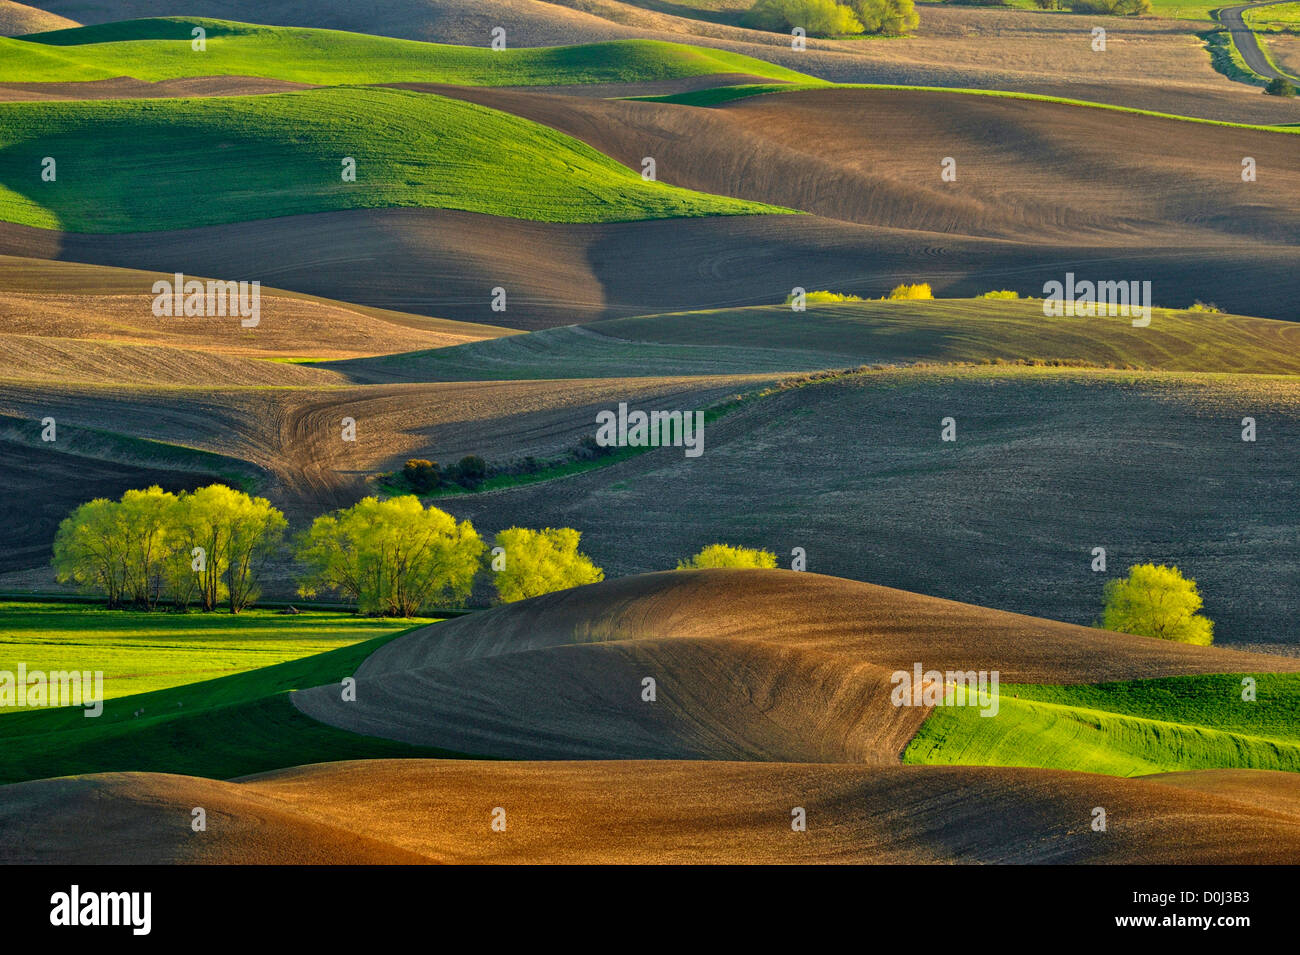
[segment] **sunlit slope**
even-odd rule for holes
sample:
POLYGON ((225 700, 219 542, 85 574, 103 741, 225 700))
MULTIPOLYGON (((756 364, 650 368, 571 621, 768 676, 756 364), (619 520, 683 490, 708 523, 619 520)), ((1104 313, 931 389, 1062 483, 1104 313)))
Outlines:
POLYGON ((644 181, 637 173, 572 138, 535 123, 474 105, 404 90, 323 89, 251 97, 0 104, 0 219, 20 224, 80 232, 117 233, 212 225, 331 210, 405 206, 460 210, 551 222, 584 223, 766 212, 770 207, 644 181), (40 175, 45 156, 57 160, 57 180, 45 182, 40 175), (355 159, 355 181, 344 181, 344 159, 355 159))
POLYGON ((1196 773, 1139 780, 1042 770, 956 767, 880 767, 660 761, 495 763, 433 760, 371 760, 305 766, 235 783, 140 773, 87 776, 0 787, 0 861, 62 863, 370 863, 453 862, 480 863, 1104 863, 1223 864, 1291 862, 1300 851, 1300 776, 1262 773, 1196 773), (199 840, 183 824, 196 804, 209 808, 209 831, 199 840), (1090 809, 1101 804, 1109 812, 1107 833, 1092 832, 1090 809), (492 806, 506 810, 505 832, 490 830, 492 806), (791 831, 793 808, 806 811, 807 832, 791 831))
POLYGON ((926 669, 997 670, 1008 683, 1032 675, 1060 682, 1096 681, 1113 675, 1156 676, 1263 668, 1300 669, 1300 661, 1176 644, 1020 616, 815 574, 771 570, 671 572, 624 578, 540 597, 414 632, 379 649, 359 667, 357 701, 342 701, 335 685, 295 693, 293 704, 309 716, 350 732, 476 754, 519 759, 677 758, 894 764, 932 709, 927 705, 899 706, 893 698, 892 673, 921 661, 926 669), (646 679, 653 681, 655 699, 645 698, 646 679))
POLYGON ((93 80, 125 75, 148 81, 215 75, 253 76, 323 85, 410 82, 503 86, 562 85, 662 80, 735 73, 784 81, 811 80, 803 74, 740 54, 661 41, 630 40, 557 47, 490 49, 487 34, 481 46, 454 46, 331 30, 256 25, 191 16, 124 21, 32 35, 18 40, 0 40, 0 82, 63 82, 93 80), (196 27, 205 32, 204 51, 195 51, 192 46, 196 27))
POLYGON ((1133 327, 1130 317, 1044 317, 1042 302, 987 299, 941 299, 930 301, 873 301, 810 305, 801 313, 782 305, 650 315, 540 331, 503 340, 332 363, 329 368, 359 381, 587 377, 642 374, 801 371, 871 364, 1009 361, 1056 363, 1181 371, 1300 374, 1300 323, 1210 313, 1156 309, 1149 327, 1133 327))
POLYGON ((12 0, 0 0, 0 36, 4 37, 70 28, 78 26, 77 21, 61 16, 12 0))
POLYGON ((1089 686, 1001 686, 996 716, 982 716, 970 707, 936 708, 908 748, 903 759, 911 763, 1028 766, 1133 775, 1203 768, 1239 767, 1300 772, 1300 681, 1295 673, 1275 674, 1186 676, 1089 686))

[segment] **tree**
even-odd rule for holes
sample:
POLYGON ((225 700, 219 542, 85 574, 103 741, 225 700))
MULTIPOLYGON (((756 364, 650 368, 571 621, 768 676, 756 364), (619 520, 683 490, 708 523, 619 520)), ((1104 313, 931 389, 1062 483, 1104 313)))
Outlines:
POLYGON ((468 520, 458 524, 452 516, 434 507, 425 509, 417 497, 407 495, 383 501, 369 496, 353 506, 317 518, 300 541, 296 557, 308 568, 298 590, 304 596, 312 596, 320 589, 338 590, 348 595, 363 612, 387 616, 412 617, 421 609, 451 600, 462 601, 469 593, 485 546, 468 520))
POLYGON ((1276 77, 1269 82, 1265 88, 1265 92, 1270 95, 1285 97, 1295 97, 1297 93, 1295 86, 1287 79, 1283 77, 1276 77))
POLYGON ((677 570, 711 568, 776 568, 776 554, 765 550, 731 546, 724 544, 713 544, 704 548, 691 558, 678 562, 677 570))
POLYGON ((255 498, 219 485, 214 485, 205 490, 218 488, 227 493, 228 505, 212 524, 226 541, 225 551, 218 555, 223 567, 229 607, 232 613, 238 613, 253 602, 260 594, 256 576, 264 563, 278 548, 287 525, 284 515, 263 498, 255 498))
POLYGON ((495 545, 504 549, 505 567, 495 573, 493 580, 501 602, 507 603, 604 580, 604 572, 578 550, 581 532, 571 528, 548 528, 541 530, 513 527, 496 534, 495 545))
POLYGON ((919 24, 919 17, 915 10, 913 0, 849 0, 849 5, 863 26, 864 32, 893 35, 902 35, 916 28, 919 24))
POLYGON ((863 26, 850 7, 842 5, 833 0, 756 0, 753 6, 745 15, 742 21, 743 25, 759 29, 786 33, 797 27, 804 29, 808 35, 833 36, 859 33, 863 32, 863 26))
POLYGON ((410 459, 404 464, 403 475, 411 489, 418 494, 426 494, 438 487, 441 481, 441 476, 438 464, 425 459, 410 459))
POLYGON ((156 606, 165 582, 165 570, 171 547, 169 540, 177 497, 155 485, 143 490, 127 490, 117 504, 115 527, 123 542, 125 571, 124 582, 125 595, 135 606, 152 609, 156 606))
POLYGON ((1131 567, 1127 578, 1109 581, 1105 587, 1105 606, 1102 623, 1105 629, 1198 645, 1211 645, 1213 637, 1213 622, 1197 613, 1203 605, 1195 581, 1184 578, 1178 568, 1147 563, 1131 567))
POLYGON ((117 608, 123 604, 126 586, 126 540, 118 521, 119 505, 105 498, 97 498, 78 507, 62 521, 55 535, 52 563, 58 582, 75 583, 85 590, 98 591, 106 595, 109 608, 117 608))

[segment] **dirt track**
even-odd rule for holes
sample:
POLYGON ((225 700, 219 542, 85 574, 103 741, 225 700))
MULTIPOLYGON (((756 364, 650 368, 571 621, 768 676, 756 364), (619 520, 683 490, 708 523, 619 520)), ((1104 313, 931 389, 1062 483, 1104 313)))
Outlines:
MULTIPOLYGON (((655 761, 510 763, 424 760, 379 760, 304 766, 232 784, 156 774, 110 774, 0 786, 0 861, 7 863, 408 863, 412 862, 721 863, 1110 863, 1199 864, 1290 863, 1300 851, 1300 784, 1292 774, 1222 774, 1230 780, 1259 780, 1278 796, 1276 805, 1264 809, 1251 798, 1172 785, 1178 777, 1126 779, 1051 771, 957 767, 873 767, 655 761), (191 809, 198 804, 208 809, 208 832, 190 832, 191 809), (1107 833, 1091 831, 1091 806, 1107 807, 1107 833), (793 832, 790 825, 794 806, 806 810, 807 832, 793 832), (505 809, 506 831, 491 831, 492 807, 505 809)), ((1204 773, 1195 785, 1214 787, 1204 773)))

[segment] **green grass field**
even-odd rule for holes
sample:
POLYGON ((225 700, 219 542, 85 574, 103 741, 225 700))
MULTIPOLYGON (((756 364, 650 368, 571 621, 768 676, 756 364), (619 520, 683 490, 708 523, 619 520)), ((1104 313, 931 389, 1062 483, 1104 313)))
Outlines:
POLYGON ((254 25, 192 16, 133 20, 31 35, 18 39, 0 38, 0 82, 74 82, 128 76, 147 81, 214 75, 252 76, 322 85, 415 82, 481 86, 561 85, 651 81, 740 72, 775 80, 808 80, 803 74, 739 54, 660 41, 630 40, 562 47, 491 50, 485 35, 483 47, 454 46, 329 30, 254 25), (206 30, 206 50, 193 51, 191 30, 196 26, 206 30))
POLYGON ((774 207, 643 181, 639 174, 581 142, 542 125, 476 105, 426 94, 398 90, 351 88, 229 98, 0 103, 0 219, 25 225, 99 234, 185 228, 331 210, 407 206, 453 209, 548 222, 604 222, 687 216, 765 213, 774 207), (57 182, 42 182, 39 172, 43 156, 57 159, 57 182), (342 181, 342 157, 356 160, 356 182, 342 181))
POLYGON ((904 762, 918 764, 953 764, 1042 767, 1129 776, 1161 772, 1213 768, 1249 768, 1300 771, 1300 674, 1257 674, 1257 700, 1242 701, 1242 675, 1193 676, 1095 685, 1063 686, 1005 685, 1000 687, 998 715, 984 718, 976 706, 937 707, 904 753, 904 762))
POLYGON ((1293 2, 1264 7, 1246 11, 1243 15, 1243 19, 1252 29, 1279 30, 1300 30, 1300 2, 1293 2))
MULTIPOLYGON (((100 718, 87 718, 79 707, 17 711, 0 715, 0 784, 73 774, 118 771, 148 771, 178 773, 225 779, 306 763, 361 758, 454 756, 458 754, 351 734, 325 725, 300 714, 289 701, 288 692, 338 681, 351 674, 370 653, 399 634, 391 633, 330 651, 205 682, 197 682, 108 701, 100 718)), ((77 654, 63 654, 64 665, 94 665, 95 659, 79 647, 77 654)))
POLYGON ((0 670, 15 671, 20 661, 30 670, 52 671, 70 669, 103 671, 105 699, 114 699, 275 665, 402 631, 432 621, 378 619, 337 612, 305 610, 296 615, 279 614, 272 610, 252 609, 235 616, 227 612, 185 614, 108 610, 92 604, 0 602, 0 670))

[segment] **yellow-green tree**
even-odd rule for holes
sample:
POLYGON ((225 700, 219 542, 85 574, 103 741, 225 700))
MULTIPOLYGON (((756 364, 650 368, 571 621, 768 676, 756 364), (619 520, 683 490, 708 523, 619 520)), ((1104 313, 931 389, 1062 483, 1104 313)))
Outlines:
POLYGON ((125 602, 127 581, 127 541, 125 532, 119 523, 120 505, 105 498, 98 498, 79 506, 59 525, 54 541, 52 563, 57 580, 63 583, 74 583, 84 590, 104 593, 110 608, 117 608, 125 602))
POLYGON ((1213 622, 1198 613, 1203 603, 1195 582, 1184 577, 1178 568, 1147 563, 1132 566, 1126 578, 1109 581, 1105 587, 1105 605, 1102 622, 1105 629, 1198 645, 1211 645, 1213 637, 1213 622))
POLYGON ((743 25, 763 30, 787 32, 801 27, 809 35, 831 36, 861 33, 864 27, 851 8, 832 0, 757 0, 743 18, 743 25))
POLYGON ((419 610, 467 598, 485 546, 468 520, 458 523, 450 514, 433 507, 426 509, 414 494, 382 501, 370 496, 353 506, 317 518, 298 544, 297 557, 307 570, 298 587, 302 596, 312 596, 320 589, 340 591, 356 602, 360 611, 387 616, 413 617, 419 610))
POLYGON ((580 532, 571 528, 548 528, 541 530, 513 527, 496 534, 495 543, 503 551, 494 558, 502 562, 501 569, 495 571, 493 579, 500 601, 506 603, 604 580, 604 572, 579 550, 580 532))
POLYGON ((720 543, 707 546, 690 558, 679 562, 677 566, 678 570, 713 568, 776 568, 776 555, 766 550, 732 546, 720 543))

